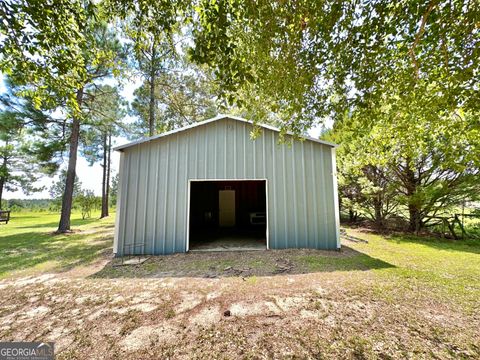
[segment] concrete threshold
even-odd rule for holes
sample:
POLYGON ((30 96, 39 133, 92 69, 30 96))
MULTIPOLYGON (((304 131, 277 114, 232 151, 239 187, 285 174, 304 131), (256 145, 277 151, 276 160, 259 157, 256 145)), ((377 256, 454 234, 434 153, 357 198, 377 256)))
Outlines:
POLYGON ((212 247, 212 248, 192 249, 189 250, 189 252, 220 252, 251 251, 263 251, 268 250, 265 248, 251 247, 212 247))

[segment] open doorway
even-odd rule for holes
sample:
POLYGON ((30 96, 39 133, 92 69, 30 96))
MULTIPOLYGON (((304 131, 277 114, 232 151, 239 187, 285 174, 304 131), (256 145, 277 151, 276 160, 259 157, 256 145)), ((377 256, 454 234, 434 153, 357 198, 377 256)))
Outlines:
POLYGON ((192 180, 190 184, 189 211, 189 250, 196 251, 255 250, 263 250, 267 248, 267 201, 266 180, 208 180, 202 181, 192 180))

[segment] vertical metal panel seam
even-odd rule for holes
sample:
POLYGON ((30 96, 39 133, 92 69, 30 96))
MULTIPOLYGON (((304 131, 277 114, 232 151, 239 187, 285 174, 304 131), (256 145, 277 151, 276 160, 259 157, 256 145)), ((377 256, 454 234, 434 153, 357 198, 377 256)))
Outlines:
POLYGON ((263 162, 262 166, 263 166, 262 176, 263 178, 267 178, 266 163, 266 137, 265 128, 262 132, 262 158, 263 162))
POLYGON ((334 209, 335 227, 336 245, 338 249, 341 247, 340 240, 340 216, 339 211, 338 188, 337 179, 336 156, 336 150, 333 146, 330 150, 331 151, 332 161, 331 159, 332 175, 333 178, 332 181, 333 197, 334 209))
POLYGON ((313 200, 314 222, 314 226, 315 238, 314 245, 316 246, 318 242, 318 227, 320 223, 318 216, 318 206, 317 201, 318 203, 317 192, 317 184, 316 177, 315 164, 314 147, 312 142, 310 142, 311 148, 311 156, 312 178, 312 182, 313 196, 314 202, 313 200))
POLYGON ((204 133, 204 137, 205 141, 203 147, 204 145, 204 178, 208 178, 208 155, 208 143, 209 145, 208 138, 208 134, 207 129, 206 127, 204 133))
POLYGON ((191 181, 187 179, 187 201, 186 212, 187 216, 186 219, 187 227, 186 232, 185 247, 185 251, 188 252, 189 251, 190 229, 190 203, 191 185, 191 181))
POLYGON ((296 141, 292 139, 292 146, 291 150, 292 154, 292 182, 293 202, 294 210, 293 208, 294 222, 294 229, 295 247, 298 248, 298 219, 297 212, 299 205, 297 201, 298 175, 296 169, 296 162, 297 158, 295 150, 296 146, 295 147, 296 141))
POLYGON ((237 133, 237 121, 234 121, 233 123, 234 128, 233 145, 233 154, 232 152, 233 160, 233 175, 235 179, 237 176, 237 133))
POLYGON ((257 142, 258 138, 254 138, 256 139, 253 139, 253 178, 256 178, 256 170, 257 146, 257 142))
POLYGON ((195 142, 195 167, 194 176, 197 177, 198 177, 198 171, 199 166, 198 157, 198 136, 196 136, 200 134, 194 134, 195 142))
POLYGON ((183 246, 186 250, 187 246, 186 244, 187 240, 187 236, 189 224, 189 216, 188 212, 189 202, 189 196, 188 181, 189 177, 190 143, 190 138, 188 135, 186 139, 185 159, 184 163, 185 169, 185 175, 183 179, 183 184, 187 186, 185 200, 185 207, 184 211, 185 216, 184 221, 184 230, 183 242, 184 240, 183 246))
POLYGON ((164 215, 163 228, 162 250, 162 254, 165 254, 165 249, 167 238, 166 240, 167 235, 166 231, 167 221, 167 215, 168 191, 168 178, 170 158, 170 143, 171 142, 167 141, 166 164, 165 168, 164 185, 164 210, 163 217, 164 215))
POLYGON ((245 178, 246 174, 246 165, 247 161, 246 148, 246 134, 248 130, 247 125, 244 123, 243 125, 244 131, 242 131, 243 143, 243 175, 245 178))
POLYGON ((177 134, 175 139, 176 141, 175 167, 174 190, 173 214, 174 215, 173 236, 173 244, 172 248, 173 252, 176 247, 177 240, 176 235, 177 237, 177 210, 179 199, 178 189, 179 173, 179 135, 177 134))
POLYGON ((223 173, 223 177, 226 178, 227 176, 227 144, 228 128, 230 120, 227 120, 225 125, 224 126, 224 150, 224 156, 223 173))
POLYGON ((303 187, 302 191, 303 195, 303 207, 304 215, 303 219, 304 219, 306 242, 305 240, 307 247, 310 247, 310 239, 308 227, 308 207, 306 194, 307 190, 306 177, 305 160, 306 162, 305 153, 305 143, 303 142, 301 143, 302 155, 302 159, 301 163, 302 167, 302 180, 303 187))
POLYGON ((123 199, 122 199, 124 168, 124 162, 125 156, 123 152, 121 152, 119 162, 119 174, 120 174, 118 182, 118 186, 119 192, 118 190, 115 218, 114 236, 113 249, 114 254, 118 254, 119 252, 120 221, 121 209, 123 199))
POLYGON ((268 191, 268 180, 266 180, 264 181, 265 187, 266 207, 266 246, 267 250, 270 249, 270 242, 269 223, 269 213, 268 209, 269 209, 268 205, 269 201, 268 191))
POLYGON ((133 250, 135 253, 136 245, 137 245, 136 236, 138 218, 139 198, 139 192, 140 172, 140 153, 139 149, 137 149, 138 157, 137 161, 136 180, 135 200, 134 219, 134 228, 133 235, 134 233, 133 246, 133 250))
POLYGON ((323 215, 322 219, 323 241, 328 247, 328 237, 327 220, 328 212, 327 214, 326 201, 326 190, 327 192, 326 185, 326 181, 324 167, 325 166, 324 157, 323 146, 320 146, 319 149, 321 154, 320 159, 320 171, 321 175, 320 178, 322 182, 322 190, 321 195, 322 211, 323 215))
POLYGON ((152 240, 152 252, 154 255, 156 251, 157 231, 157 218, 158 196, 158 173, 160 158, 160 148, 159 144, 156 144, 155 159, 155 167, 154 190, 154 194, 152 194, 155 199, 154 203, 153 204, 153 216, 154 224, 152 240))
MULTIPOLYGON (((276 133, 272 132, 272 172, 272 196, 269 197, 269 204, 267 204, 267 206, 274 205, 270 207, 272 207, 273 212, 274 232, 276 237, 278 233, 277 224, 277 216, 276 201, 274 200, 275 204, 272 204, 272 200, 277 197, 276 196, 276 184, 277 180, 276 167, 276 156, 275 147, 276 143, 275 138, 275 134, 276 133)), ((273 242, 276 243, 276 239, 274 237, 273 242)), ((270 238, 270 242, 272 240, 271 236, 270 238)))
POLYGON ((283 181, 283 195, 284 217, 285 231, 284 235, 285 243, 289 237, 288 228, 289 230, 287 215, 287 198, 286 193, 287 195, 286 180, 286 169, 285 148, 285 144, 282 144, 282 161, 283 181))
POLYGON ((213 178, 215 178, 218 173, 217 164, 218 145, 218 122, 215 122, 214 125, 215 129, 214 144, 214 165, 213 170, 214 168, 214 173, 213 178))
MULTIPOLYGON (((145 188, 144 205, 144 218, 143 235, 143 239, 142 254, 144 254, 147 241, 146 237, 147 227, 147 217, 148 219, 147 213, 148 197, 149 181, 150 169, 151 149, 151 145, 147 145, 148 150, 147 161, 146 166, 147 164, 146 175, 146 184, 145 188)), ((142 158, 143 160, 143 155, 142 158)))

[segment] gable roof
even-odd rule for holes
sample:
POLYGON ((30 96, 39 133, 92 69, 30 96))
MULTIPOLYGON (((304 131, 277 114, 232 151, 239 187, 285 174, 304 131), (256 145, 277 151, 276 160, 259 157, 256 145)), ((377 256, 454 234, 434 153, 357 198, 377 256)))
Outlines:
MULTIPOLYGON (((194 128, 198 127, 217 121, 224 119, 229 119, 251 124, 254 125, 253 121, 250 121, 240 117, 229 115, 224 115, 222 114, 215 117, 180 128, 172 130, 167 132, 144 138, 122 145, 117 146, 113 148, 113 150, 122 151, 127 148, 152 141, 161 138, 165 137, 188 130, 194 128)), ((325 141, 307 136, 302 136, 303 139, 314 142, 333 147, 337 147, 339 145, 326 141, 325 141)), ((277 132, 280 132, 280 129, 266 124, 257 123, 256 125, 262 128, 277 132)))

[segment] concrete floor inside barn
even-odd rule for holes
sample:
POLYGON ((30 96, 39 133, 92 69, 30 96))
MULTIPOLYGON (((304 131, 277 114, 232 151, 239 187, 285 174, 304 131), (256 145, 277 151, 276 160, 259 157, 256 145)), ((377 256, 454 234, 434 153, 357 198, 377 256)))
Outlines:
POLYGON ((245 234, 223 234, 213 234, 191 241, 189 250, 193 252, 198 251, 243 251, 266 250, 266 242, 265 235, 245 234))

